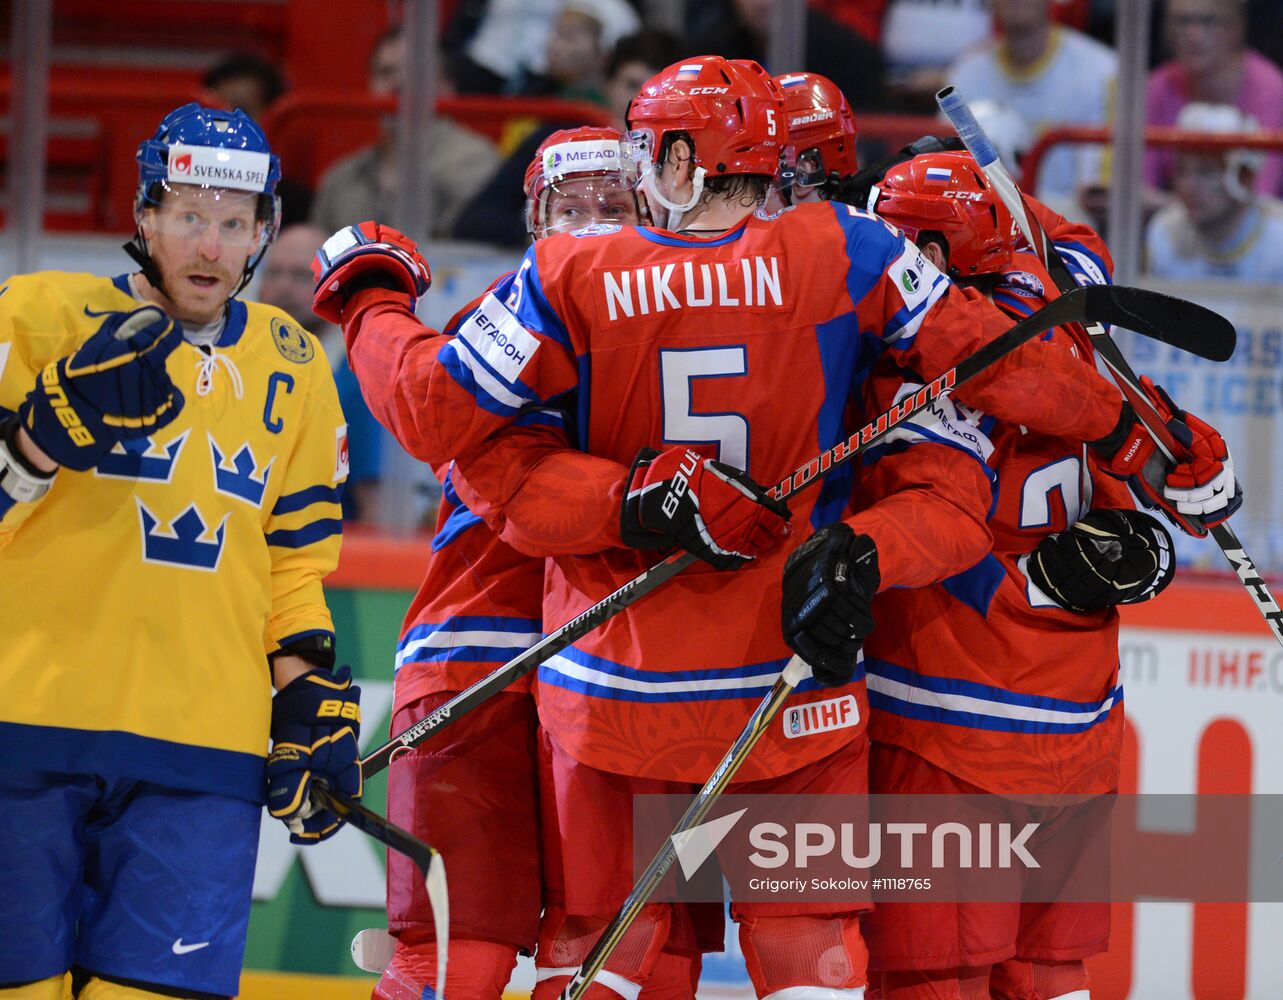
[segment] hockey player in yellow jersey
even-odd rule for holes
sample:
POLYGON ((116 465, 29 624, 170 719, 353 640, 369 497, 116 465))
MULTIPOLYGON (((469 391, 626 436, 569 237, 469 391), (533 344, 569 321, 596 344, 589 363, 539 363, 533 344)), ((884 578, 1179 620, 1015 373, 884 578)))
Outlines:
POLYGON ((310 775, 321 775, 352 795, 360 792, 358 696, 346 667, 334 671, 333 630, 321 583, 337 562, 341 530, 339 492, 348 468, 346 429, 328 363, 316 341, 281 310, 236 298, 279 226, 279 162, 251 118, 188 104, 172 113, 140 148, 136 236, 127 248, 141 269, 115 278, 57 272, 14 276, 0 290, 0 711, 0 1000, 61 1000, 64 974, 73 969, 82 1000, 134 997, 224 997, 238 992, 262 804, 287 823, 296 842, 318 841, 338 828, 338 819, 308 805, 310 775))

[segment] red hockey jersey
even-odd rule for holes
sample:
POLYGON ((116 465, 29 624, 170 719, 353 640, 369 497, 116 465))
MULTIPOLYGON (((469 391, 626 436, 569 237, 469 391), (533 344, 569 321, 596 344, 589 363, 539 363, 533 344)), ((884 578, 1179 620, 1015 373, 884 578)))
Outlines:
MULTIPOLYGON (((459 459, 466 483, 482 495, 466 500, 527 551, 551 553, 543 617, 550 626, 568 620, 655 562, 655 556, 622 548, 618 533, 619 492, 640 447, 686 444, 773 482, 851 432, 864 373, 888 333, 913 340, 934 305, 942 318, 974 309, 948 293, 949 283, 881 224, 819 206, 803 229, 754 220, 719 240, 700 241, 646 229, 588 234, 537 244, 523 269, 463 323, 458 341, 440 352, 443 365, 477 365, 476 404, 491 412, 507 404, 523 415, 556 404, 570 413, 570 439, 549 426, 529 426, 459 459), (508 369, 558 365, 572 380, 514 404, 525 383, 498 384, 500 347, 514 348, 508 369), (504 450, 515 436, 535 458, 524 464, 504 450), (484 334, 495 347, 485 368, 476 350, 484 334), (827 235, 833 241, 808 262, 816 238, 827 235), (524 358, 536 335, 548 337, 524 358)), ((698 565, 540 666, 540 718, 572 755, 600 769, 697 783, 706 779, 788 657, 778 622, 784 550, 731 575, 698 565)), ((898 429, 896 453, 868 470, 891 500, 850 520, 877 541, 884 586, 921 584, 969 564, 990 545, 982 524, 993 498, 973 433, 955 434, 961 424, 948 403, 898 429)), ((744 781, 786 772, 831 752, 861 732, 867 715, 864 687, 857 682, 833 691, 805 682, 745 765, 744 781)), ((831 473, 823 489, 795 497, 793 545, 842 514, 854 472, 846 466, 831 473)))
MULTIPOLYGON (((460 690, 487 675, 540 640, 544 560, 523 555, 504 542, 457 495, 453 462, 435 469, 442 491, 428 571, 408 610, 396 651, 393 713, 428 694, 460 690)), ((350 358, 371 411, 413 456, 422 453, 413 422, 405 419, 398 383, 368 365, 369 353, 358 350, 350 358)), ((425 343, 439 342, 453 333, 459 319, 477 305, 478 299, 459 313, 441 333, 421 327, 425 343)), ((532 679, 524 677, 509 690, 529 690, 532 679)), ((548 414, 543 421, 558 421, 558 414, 548 414)))
MULTIPOLYGON (((343 314, 351 365, 363 381, 387 384, 387 424, 415 455, 436 468, 475 447, 529 406, 554 406, 594 378, 580 352, 581 331, 598 324, 603 331, 635 319, 660 327, 682 315, 711 322, 722 312, 736 324, 752 318, 782 332, 790 328, 784 303, 797 297, 792 278, 806 273, 816 312, 828 317, 826 338, 848 354, 886 349, 929 380, 1006 329, 1006 321, 986 304, 961 295, 902 236, 860 209, 834 203, 799 206, 773 221, 752 218, 719 240, 701 242, 699 256, 687 250, 689 242, 653 229, 600 226, 539 241, 531 247, 517 272, 482 302, 456 337, 446 338, 421 324, 406 306, 405 295, 376 289, 358 293, 343 314)), ((959 391, 960 400, 998 417, 1089 441, 1113 430, 1122 404, 1119 392, 1102 377, 1034 341, 993 366, 959 391)), ((721 430, 709 437, 711 413, 701 412, 697 440, 722 440, 721 430)), ((733 414, 721 414, 727 433, 744 438, 733 414)), ((683 382, 676 357, 667 366, 674 387, 683 382)), ((715 390, 707 380, 696 395, 715 390)))
MULTIPOLYGON (((1114 609, 1084 616, 1058 608, 1030 582, 1024 569, 1028 554, 1045 536, 1064 530, 1089 509, 1134 506, 1124 484, 1093 469, 1080 440, 982 419, 994 447, 990 462, 998 477, 997 503, 989 524, 994 537, 994 551, 971 570, 929 587, 880 593, 873 605, 878 626, 865 647, 873 738, 906 748, 972 784, 1000 794, 1101 793, 1117 786, 1123 721, 1122 689, 1118 677, 1118 615, 1114 609)), ((1013 318, 1027 315, 1058 294, 1042 264, 1030 254, 1020 254, 996 291, 994 301, 1013 318)), ((1059 251, 1080 281, 1108 281, 1109 254, 1091 230, 1055 224, 1056 217, 1039 213, 1059 251)), ((1056 329, 1044 339, 1085 366, 1094 366, 1094 355, 1084 330, 1072 327, 1056 329)), ((878 499, 857 485, 856 508, 878 499)))

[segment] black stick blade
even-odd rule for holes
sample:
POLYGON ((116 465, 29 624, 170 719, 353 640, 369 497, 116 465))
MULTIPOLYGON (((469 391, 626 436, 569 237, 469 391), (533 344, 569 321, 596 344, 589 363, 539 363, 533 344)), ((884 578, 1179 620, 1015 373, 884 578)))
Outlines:
POLYGON ((1217 312, 1189 301, 1149 290, 1119 285, 1095 285, 1085 287, 1088 293, 1085 309, 1088 321, 1106 323, 1127 329, 1212 361, 1223 362, 1232 356, 1236 343, 1236 332, 1232 324, 1217 312))

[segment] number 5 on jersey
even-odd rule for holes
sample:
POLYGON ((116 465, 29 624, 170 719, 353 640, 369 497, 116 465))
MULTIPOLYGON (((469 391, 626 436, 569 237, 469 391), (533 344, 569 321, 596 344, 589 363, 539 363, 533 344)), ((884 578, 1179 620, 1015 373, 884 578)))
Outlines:
POLYGON ((716 458, 725 464, 747 471, 749 454, 749 425, 744 415, 735 412, 701 413, 693 411, 695 380, 738 376, 747 374, 747 347, 741 346, 661 350, 659 359, 663 406, 663 440, 665 444, 717 444, 716 458))

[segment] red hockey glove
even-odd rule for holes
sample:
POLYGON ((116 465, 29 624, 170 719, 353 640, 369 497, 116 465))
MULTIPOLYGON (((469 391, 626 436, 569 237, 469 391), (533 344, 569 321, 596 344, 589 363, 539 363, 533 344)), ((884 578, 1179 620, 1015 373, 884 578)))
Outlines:
POLYGON ((626 544, 637 549, 683 548, 718 569, 735 569, 776 547, 789 533, 790 512, 783 503, 773 498, 744 472, 706 457, 679 445, 661 453, 650 448, 640 450, 631 469, 621 515, 621 534, 626 544))
POLYGON ((1242 504, 1243 494, 1234 477, 1232 463, 1225 441, 1214 428, 1176 406, 1164 390, 1147 377, 1142 377, 1140 385, 1185 454, 1172 464, 1157 448, 1156 441, 1137 417, 1130 404, 1125 403, 1118 424, 1108 437, 1091 443, 1104 471, 1126 481, 1143 506, 1160 509, 1174 524, 1193 536, 1204 537, 1209 529, 1229 518, 1242 504))
POLYGON ((324 840, 337 831, 343 821, 327 810, 314 810, 309 800, 312 774, 327 778, 334 787, 356 799, 363 793, 359 751, 360 711, 359 706, 360 688, 353 686, 350 669, 345 666, 332 673, 317 668, 299 676, 280 690, 273 699, 271 725, 272 748, 266 764, 269 813, 287 824, 293 843, 306 844, 324 840))
POLYGON ((850 682, 857 667, 863 642, 874 626, 870 603, 880 584, 877 550, 871 537, 856 534, 846 522, 837 522, 816 532, 791 554, 784 570, 781 612, 783 636, 789 647, 811 666, 814 679, 826 686, 839 686, 850 682))
POLYGON ((360 290, 376 287, 404 293, 409 297, 411 311, 431 284, 431 269, 413 241, 393 228, 370 221, 340 229, 327 240, 316 254, 312 267, 316 284, 312 310, 319 317, 335 324, 341 323, 343 309, 350 297, 360 290))

